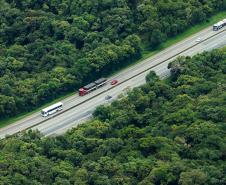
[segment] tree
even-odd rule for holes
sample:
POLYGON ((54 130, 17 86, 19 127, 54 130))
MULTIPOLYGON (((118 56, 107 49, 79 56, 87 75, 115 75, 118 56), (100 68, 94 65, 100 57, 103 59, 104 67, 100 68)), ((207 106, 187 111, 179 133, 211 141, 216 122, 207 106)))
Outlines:
POLYGON ((159 80, 159 78, 154 71, 150 71, 150 72, 146 77, 146 81, 147 83, 151 83, 151 84, 159 80))
POLYGON ((11 115, 15 115, 17 111, 17 109, 15 101, 13 97, 6 96, 4 95, 0 95, 0 113, 1 117, 6 117, 11 115))
POLYGON ((194 169, 194 170, 186 172, 182 172, 180 176, 179 184, 184 185, 200 185, 205 184, 206 180, 207 182, 207 177, 205 173, 204 174, 201 170, 197 169, 194 169))
POLYGON ((88 181, 89 177, 88 175, 89 175, 86 169, 82 168, 78 169, 75 173, 74 178, 74 184, 77 185, 88 185, 88 181))
POLYGON ((166 38, 166 37, 160 30, 156 29, 154 29, 149 37, 150 46, 153 48, 155 48, 163 42, 166 38))

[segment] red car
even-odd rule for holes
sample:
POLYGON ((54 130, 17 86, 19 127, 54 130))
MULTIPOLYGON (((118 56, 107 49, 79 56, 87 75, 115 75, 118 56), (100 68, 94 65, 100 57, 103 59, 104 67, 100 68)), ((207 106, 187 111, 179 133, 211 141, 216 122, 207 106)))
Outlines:
POLYGON ((112 80, 111 83, 111 85, 114 85, 118 83, 118 81, 116 80, 112 80))

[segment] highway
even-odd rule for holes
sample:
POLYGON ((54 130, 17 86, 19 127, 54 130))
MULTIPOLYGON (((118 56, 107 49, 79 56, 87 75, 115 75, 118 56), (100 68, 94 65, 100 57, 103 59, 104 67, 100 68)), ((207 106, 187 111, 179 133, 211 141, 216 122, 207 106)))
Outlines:
POLYGON ((69 129, 78 125, 91 117, 94 110, 98 105, 104 104, 114 100, 120 94, 126 89, 135 87, 145 83, 145 77, 149 72, 151 70, 155 71, 161 78, 167 77, 170 73, 168 69, 167 70, 168 63, 175 59, 178 55, 188 56, 192 56, 196 54, 204 51, 208 51, 226 45, 226 28, 216 32, 212 31, 212 26, 182 41, 143 61, 127 69, 122 71, 109 79, 109 81, 105 86, 85 96, 80 97, 76 94, 62 101, 64 104, 64 110, 46 118, 41 117, 40 112, 35 113, 28 117, 8 126, 4 128, 0 129, 0 138, 3 138, 7 135, 11 135, 20 131, 30 128, 37 129, 46 136, 49 136, 63 133, 69 129), (117 79, 119 82, 119 84, 115 86, 111 86, 109 83, 113 79, 117 79), (105 97, 110 94, 113 98, 109 100, 105 100, 105 97), (202 42, 196 42, 197 38, 201 38, 202 42), (218 34, 214 36, 215 33, 219 33, 218 34))

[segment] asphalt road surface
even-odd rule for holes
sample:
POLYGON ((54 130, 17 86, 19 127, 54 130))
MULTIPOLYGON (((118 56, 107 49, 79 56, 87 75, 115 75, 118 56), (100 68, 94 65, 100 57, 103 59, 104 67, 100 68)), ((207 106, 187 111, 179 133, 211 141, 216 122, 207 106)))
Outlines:
POLYGON ((10 135, 29 128, 37 129, 46 136, 61 134, 83 122, 91 117, 95 107, 102 104, 109 103, 118 97, 118 95, 124 93, 129 89, 145 83, 145 77, 149 72, 151 70, 155 71, 162 79, 170 75, 170 71, 167 68, 168 64, 178 56, 192 56, 199 53, 221 47, 226 46, 226 28, 216 32, 212 31, 212 26, 164 50, 156 55, 141 62, 125 70, 110 78, 108 82, 105 86, 94 91, 87 95, 80 97, 76 94, 62 101, 64 103, 64 107, 63 111, 54 114, 48 117, 44 118, 40 115, 40 112, 35 113, 30 116, 4 128, 0 129, 0 138, 4 138, 6 135, 10 135), (116 79, 120 82, 115 86, 110 85, 111 79, 116 79), (112 98, 108 100, 104 98, 108 95, 112 96, 112 98), (201 42, 196 42, 197 38, 201 38, 201 42), (219 34, 214 36, 217 32, 219 34))

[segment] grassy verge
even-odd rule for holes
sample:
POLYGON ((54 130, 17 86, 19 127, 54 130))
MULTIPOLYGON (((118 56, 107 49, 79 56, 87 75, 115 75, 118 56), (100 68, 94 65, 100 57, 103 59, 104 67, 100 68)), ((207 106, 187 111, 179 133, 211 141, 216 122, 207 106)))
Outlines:
MULTIPOLYGON (((143 60, 148 58, 165 49, 175 44, 192 35, 210 26, 226 17, 226 11, 222 12, 221 12, 209 18, 208 21, 194 26, 188 29, 184 32, 172 38, 170 38, 153 51, 149 50, 147 46, 143 46, 142 54, 142 58, 130 64, 111 74, 108 76, 112 76, 127 68, 131 67, 131 66, 136 64, 142 61, 143 60)), ((34 113, 38 112, 43 108, 49 105, 59 101, 70 96, 74 94, 74 92, 69 93, 69 94, 61 96, 53 101, 45 104, 42 106, 36 109, 31 112, 27 112, 17 115, 16 117, 0 120, 0 128, 1 128, 8 125, 13 123, 24 118, 33 114, 34 113)))

